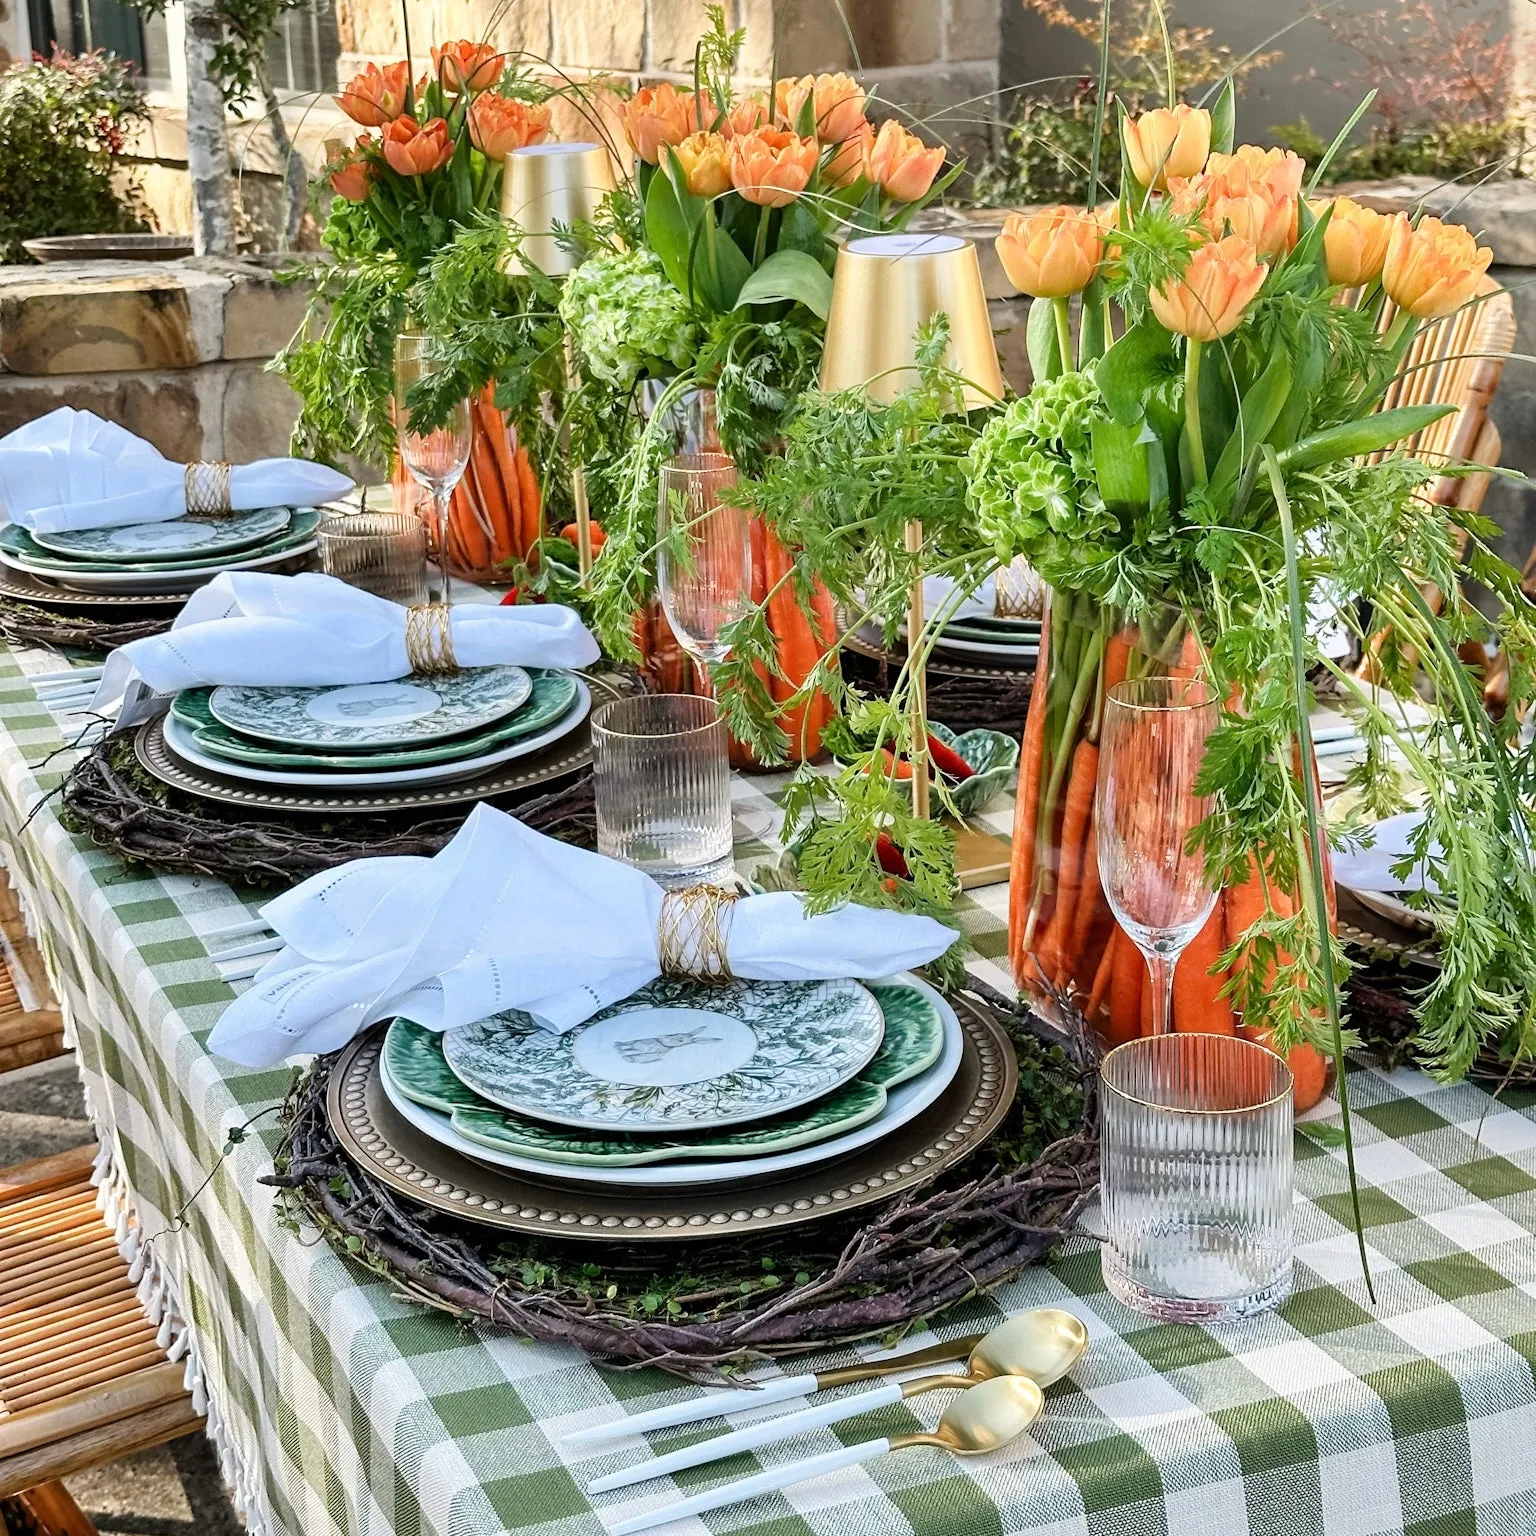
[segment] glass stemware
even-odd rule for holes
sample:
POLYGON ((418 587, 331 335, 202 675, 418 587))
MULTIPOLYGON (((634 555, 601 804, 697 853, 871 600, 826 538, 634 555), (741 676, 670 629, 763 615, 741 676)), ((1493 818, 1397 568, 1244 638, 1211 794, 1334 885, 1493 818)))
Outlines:
POLYGON ((751 588, 751 546, 747 512, 720 499, 723 493, 737 485, 736 465, 730 456, 713 452, 676 455, 663 463, 659 473, 657 581, 663 608, 680 645, 698 663, 701 677, 708 681, 708 665, 722 662, 730 653, 727 627, 748 612, 751 588))
MULTIPOLYGON (((680 646, 693 658, 703 691, 713 693, 708 667, 726 659, 732 649, 726 627, 750 611, 752 583, 751 533, 747 511, 720 499, 738 481, 735 460, 720 452, 697 452, 679 454, 664 461, 659 473, 657 583, 663 609, 680 646)), ((772 830, 773 818, 766 812, 737 808, 733 817, 733 836, 737 841, 764 840, 772 830)))
POLYGON ((1154 1033, 1169 1033, 1172 976, 1179 957, 1213 912, 1217 894, 1207 877, 1203 854, 1188 848, 1190 832, 1210 813, 1210 801, 1194 789, 1207 740, 1218 724, 1219 710, 1209 690, 1200 682, 1184 678, 1148 676, 1119 683, 1107 693, 1096 792, 1097 854, 1102 886, 1115 917, 1146 958, 1152 987, 1154 1033))
POLYGON ((467 466, 471 449, 471 425, 468 399, 457 400, 444 423, 429 430, 413 430, 409 393, 413 386, 442 367, 431 337, 417 333, 404 333, 397 337, 394 350, 395 395, 397 415, 397 437, 401 460, 417 482, 429 492, 433 508, 433 535, 437 556, 438 582, 431 594, 431 601, 448 602, 447 554, 450 499, 467 466))

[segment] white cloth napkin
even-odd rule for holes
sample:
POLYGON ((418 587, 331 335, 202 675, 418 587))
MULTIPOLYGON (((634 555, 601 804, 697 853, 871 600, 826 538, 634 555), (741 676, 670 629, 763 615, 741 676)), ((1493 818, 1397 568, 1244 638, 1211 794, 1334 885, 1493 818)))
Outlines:
POLYGON ((1374 825, 1372 846, 1341 850, 1333 855, 1333 872, 1337 883, 1358 890, 1390 893, 1407 890, 1438 889, 1437 883, 1429 877, 1422 862, 1415 865, 1406 880, 1393 876, 1392 867, 1410 854, 1412 838, 1423 818, 1422 811, 1411 810, 1386 818, 1374 825))
MULTIPOLYGON (((242 1065, 265 1068, 291 1055, 337 1050, 365 1026, 398 1014, 440 1031, 508 1009, 524 1009, 550 1030, 565 1032, 660 975, 658 927, 664 891, 652 878, 634 867, 541 835, 499 810, 478 805, 450 844, 435 857, 361 858, 306 881, 261 909, 286 945, 226 1010, 208 1040, 211 1050, 242 1065)), ((884 977, 935 959, 958 935, 931 918, 849 905, 809 918, 793 892, 745 896, 733 908, 727 952, 731 971, 741 978, 785 981, 884 977)))
MULTIPOLYGON (((318 572, 287 576, 253 572, 225 572, 192 594, 167 634, 135 641, 110 654, 92 707, 106 713, 120 700, 136 675, 155 693, 222 684, 269 686, 326 686, 390 681, 411 673, 405 642, 406 608, 318 572)), ((600 654, 597 643, 573 609, 556 604, 503 606, 471 603, 453 605, 449 616, 455 658, 464 668, 506 664, 575 668, 592 664, 600 654)))
MULTIPOLYGON (((109 527, 167 520, 185 515, 184 465, 164 458, 151 444, 90 412, 63 406, 0 438, 0 508, 9 520, 29 530, 48 532, 109 527)), ((312 505, 338 498, 354 484, 337 470, 302 459, 271 458, 231 468, 230 501, 236 511, 269 506, 312 505)))

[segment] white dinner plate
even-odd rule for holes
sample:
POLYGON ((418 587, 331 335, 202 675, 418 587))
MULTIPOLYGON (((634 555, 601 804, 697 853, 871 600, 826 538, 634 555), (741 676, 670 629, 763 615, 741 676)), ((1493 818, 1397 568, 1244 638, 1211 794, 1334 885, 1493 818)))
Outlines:
POLYGON ((45 567, 34 565, 0 549, 0 563, 63 588, 95 592, 113 592, 127 594, 169 594, 189 592, 205 584, 224 571, 256 570, 290 561, 308 555, 317 547, 317 540, 310 539, 305 542, 247 559, 230 559, 171 572, 64 572, 54 566, 45 567))
POLYGON ((470 758, 405 769, 352 773, 341 771, 313 772, 267 769, 212 756, 197 747, 193 732, 171 713, 161 722, 166 742, 176 755, 192 765, 224 777, 272 784, 334 788, 380 788, 394 785, 445 782, 470 777, 489 768, 541 750, 573 731, 585 718, 591 706, 590 690, 584 680, 577 676, 577 696, 568 713, 543 732, 514 741, 491 752, 470 758))
POLYGON ((938 1061, 924 1073, 890 1089, 885 1110, 878 1117, 838 1137, 772 1155, 738 1159, 650 1164, 626 1167, 559 1164, 491 1149, 463 1137, 453 1126, 449 1116, 412 1101, 381 1071, 381 1083, 391 1105, 414 1127, 437 1142, 479 1163, 508 1168, 557 1182, 600 1183, 636 1189, 742 1182, 838 1158, 877 1140, 916 1117, 938 1099, 958 1073, 964 1046, 964 1032, 952 1008, 930 985, 910 973, 889 979, 920 990, 938 1008, 944 1024, 944 1048, 938 1061))
POLYGON ((1039 658, 1039 643, 1007 642, 986 642, 952 637, 942 630, 934 642, 935 649, 967 653, 1014 661, 1039 658))

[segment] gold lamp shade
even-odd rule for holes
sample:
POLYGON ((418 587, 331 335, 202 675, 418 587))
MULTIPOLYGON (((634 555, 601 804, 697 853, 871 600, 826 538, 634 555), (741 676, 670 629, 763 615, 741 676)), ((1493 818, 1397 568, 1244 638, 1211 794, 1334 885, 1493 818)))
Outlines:
POLYGON ((877 235, 850 240, 838 253, 820 377, 821 387, 828 392, 867 384, 871 399, 885 404, 916 382, 914 336, 919 327, 941 311, 947 314, 951 331, 946 363, 969 382, 961 391, 965 410, 984 406, 1002 395, 1004 384, 994 342, 977 252, 972 241, 945 233, 877 235))
POLYGON ((512 275, 534 269, 553 277, 566 275, 578 265, 575 255, 557 241, 554 230, 595 216, 603 196, 616 185, 607 147, 596 143, 544 143, 514 151, 504 162, 501 208, 502 217, 525 231, 519 250, 506 261, 505 270, 512 275))

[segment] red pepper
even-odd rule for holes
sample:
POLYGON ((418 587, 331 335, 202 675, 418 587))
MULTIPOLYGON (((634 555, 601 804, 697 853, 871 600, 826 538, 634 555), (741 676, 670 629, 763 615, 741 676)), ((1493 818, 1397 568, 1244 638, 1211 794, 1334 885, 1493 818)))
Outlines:
POLYGON ((500 601, 500 606, 516 605, 519 601, 519 588, 513 585, 500 601))
POLYGON ((879 865, 886 873, 903 879, 910 878, 910 869, 902 852, 887 834, 881 833, 876 838, 875 849, 879 865))
POLYGON ((974 770, 954 749, 931 733, 927 737, 928 752, 933 763, 941 772, 951 777, 962 781, 974 775, 974 770))

